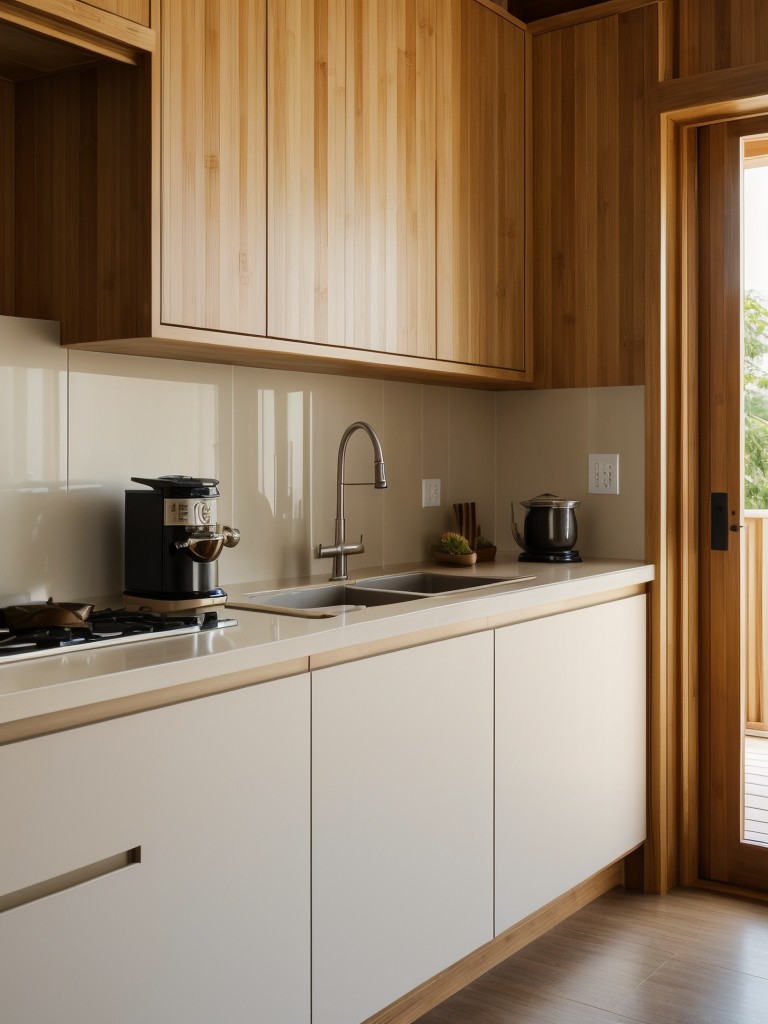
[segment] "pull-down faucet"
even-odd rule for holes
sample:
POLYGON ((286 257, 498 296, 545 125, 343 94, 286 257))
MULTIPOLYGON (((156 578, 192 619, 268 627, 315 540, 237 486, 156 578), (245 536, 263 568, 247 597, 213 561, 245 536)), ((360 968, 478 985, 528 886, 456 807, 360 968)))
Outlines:
POLYGON ((364 549, 362 533, 358 544, 346 544, 346 527, 344 513, 344 487, 349 485, 345 479, 345 455, 348 442, 352 434, 358 430, 364 430, 370 438, 374 452, 374 480, 371 485, 377 489, 385 489, 387 485, 382 448, 379 439, 374 430, 366 421, 356 421, 347 428, 342 436, 339 448, 337 466, 337 501, 335 525, 335 543, 331 546, 318 545, 316 557, 333 557, 333 570, 330 579, 334 581, 342 581, 348 579, 347 566, 347 555, 362 553, 364 549))

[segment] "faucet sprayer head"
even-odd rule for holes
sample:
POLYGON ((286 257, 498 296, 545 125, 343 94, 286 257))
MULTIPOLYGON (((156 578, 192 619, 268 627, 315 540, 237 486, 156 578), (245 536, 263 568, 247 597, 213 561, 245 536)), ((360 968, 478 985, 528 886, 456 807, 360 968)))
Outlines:
POLYGON ((374 461, 374 488, 379 489, 387 489, 387 484, 384 461, 374 461))

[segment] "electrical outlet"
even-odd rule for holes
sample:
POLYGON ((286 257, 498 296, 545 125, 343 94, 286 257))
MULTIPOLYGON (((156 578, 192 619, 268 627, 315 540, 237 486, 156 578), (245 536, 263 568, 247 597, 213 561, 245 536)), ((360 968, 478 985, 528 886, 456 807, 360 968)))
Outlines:
POLYGON ((441 481, 438 479, 422 479, 422 507, 439 507, 441 502, 441 481))
POLYGON ((619 454, 588 454, 588 492, 599 494, 619 494, 619 454))

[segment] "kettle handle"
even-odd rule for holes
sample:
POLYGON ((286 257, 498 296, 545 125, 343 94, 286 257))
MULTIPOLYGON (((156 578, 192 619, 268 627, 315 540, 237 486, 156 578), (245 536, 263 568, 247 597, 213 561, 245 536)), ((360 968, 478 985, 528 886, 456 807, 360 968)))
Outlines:
POLYGON ((519 532, 515 519, 514 499, 511 503, 512 520, 511 524, 513 537, 515 541, 523 551, 527 551, 527 548, 523 539, 519 532))

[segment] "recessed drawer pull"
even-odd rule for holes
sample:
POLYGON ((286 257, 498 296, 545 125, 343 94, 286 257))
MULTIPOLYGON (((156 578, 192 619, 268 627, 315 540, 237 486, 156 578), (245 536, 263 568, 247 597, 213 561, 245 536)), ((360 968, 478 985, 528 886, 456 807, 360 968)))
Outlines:
POLYGON ((141 862, 141 845, 131 849, 54 877, 4 895, 0 895, 0 913, 16 908, 54 894, 141 862))

